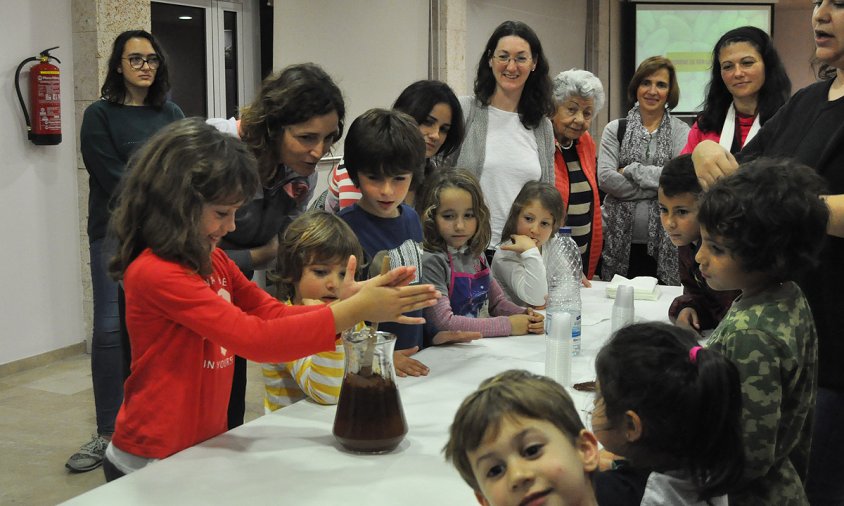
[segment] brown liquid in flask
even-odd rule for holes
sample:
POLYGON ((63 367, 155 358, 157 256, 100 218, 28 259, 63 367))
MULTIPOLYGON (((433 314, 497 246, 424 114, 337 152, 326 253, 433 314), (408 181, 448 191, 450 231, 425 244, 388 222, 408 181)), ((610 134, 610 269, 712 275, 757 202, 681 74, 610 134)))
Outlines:
POLYGON ((345 373, 334 422, 333 432, 338 441, 348 450, 364 453, 384 453, 394 450, 407 434, 407 425, 396 384, 392 360, 396 335, 378 331, 371 371, 365 367, 365 357, 370 333, 366 329, 360 332, 344 332, 343 337, 345 356, 345 373))

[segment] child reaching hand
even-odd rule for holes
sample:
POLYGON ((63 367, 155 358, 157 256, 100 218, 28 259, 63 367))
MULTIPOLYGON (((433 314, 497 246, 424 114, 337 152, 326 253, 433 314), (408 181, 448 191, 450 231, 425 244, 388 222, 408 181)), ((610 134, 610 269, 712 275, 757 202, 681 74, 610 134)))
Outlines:
POLYGON ((806 479, 816 392, 818 349, 816 328, 810 307, 802 291, 794 281, 816 264, 826 233, 829 210, 819 195, 824 189, 824 180, 810 168, 793 161, 762 158, 743 165, 733 174, 714 183, 702 197, 698 217, 701 227, 702 244, 695 258, 708 285, 714 290, 742 290, 711 336, 707 346, 736 362, 742 382, 744 446, 747 460, 742 480, 730 494, 730 505, 783 504, 808 504, 803 484, 806 479))
POLYGON ((472 488, 479 503, 485 506, 517 506, 539 504, 597 506, 591 479, 598 467, 598 451, 595 436, 585 428, 571 399, 563 387, 549 378, 518 370, 509 370, 483 381, 478 388, 463 401, 451 426, 449 440, 444 449, 446 459, 452 462, 466 483, 472 488))
MULTIPOLYGON (((320 303, 329 304, 337 299, 343 280, 346 276, 347 260, 350 256, 363 259, 363 252, 354 233, 345 222, 335 215, 322 211, 310 211, 298 217, 287 227, 280 240, 276 274, 269 277, 278 283, 277 299, 296 306, 320 303)), ((333 350, 318 353, 290 362, 261 364, 265 387, 264 406, 267 413, 289 405, 307 397, 320 404, 337 404, 344 373, 344 355, 342 342, 338 339, 333 350)))
POLYGON ((413 268, 400 268, 364 283, 355 283, 351 275, 357 262, 351 256, 337 302, 327 306, 286 306, 247 279, 217 244, 235 225, 235 211, 254 194, 259 184, 255 159, 243 143, 194 118, 172 123, 150 139, 129 162, 128 175, 111 223, 120 247, 110 266, 112 276, 125 282, 126 324, 131 344, 132 364, 112 441, 107 448, 103 466, 107 480, 115 479, 219 434, 227 430, 227 408, 232 381, 234 354, 256 361, 287 361, 335 348, 335 335, 362 319, 423 323, 423 319, 404 317, 402 313, 430 306, 437 294, 431 286, 403 286, 416 276, 413 268))
POLYGON ((494 277, 501 285, 508 298, 516 304, 544 307, 548 293, 545 264, 542 254, 542 247, 562 224, 565 217, 564 205, 559 192, 553 185, 536 181, 532 181, 525 184, 512 204, 509 215, 502 231, 503 242, 496 252, 492 262, 492 270, 494 277))
POLYGON ((737 368, 719 353, 701 348, 689 330, 665 324, 652 322, 627 326, 618 331, 599 352, 596 358, 596 395, 591 416, 591 429, 606 449, 626 459, 614 461, 614 469, 599 473, 595 480, 596 494, 600 505, 665 505, 727 506, 726 492, 740 479, 744 460, 741 429, 741 390, 737 368))
MULTIPOLYGON (((492 278, 483 253, 491 235, 489 217, 478 180, 469 172, 460 168, 438 171, 427 192, 422 215, 424 237, 423 280, 434 285, 449 297, 442 297, 438 304, 425 311, 426 321, 438 330, 455 331, 478 331, 485 337, 544 333, 544 317, 531 309, 518 306, 507 299, 499 284, 492 278), (478 318, 480 309, 488 299, 490 318, 478 318)), ((438 334, 433 340, 433 344, 444 344, 438 334)))

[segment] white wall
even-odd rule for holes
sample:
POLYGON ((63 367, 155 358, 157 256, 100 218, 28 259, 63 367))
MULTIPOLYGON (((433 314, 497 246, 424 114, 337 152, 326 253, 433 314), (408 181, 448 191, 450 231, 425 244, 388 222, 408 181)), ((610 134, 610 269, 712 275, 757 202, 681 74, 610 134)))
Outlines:
POLYGON ((513 20, 525 22, 537 33, 549 63, 551 76, 568 69, 584 67, 587 23, 587 2, 580 0, 524 0, 517 2, 510 0, 468 0, 467 13, 466 75, 467 79, 467 90, 472 90, 479 60, 489 38, 496 27, 504 21, 513 20))
POLYGON ((775 7, 774 31, 773 35, 774 45, 781 58, 792 83, 792 91, 794 92, 814 82, 815 76, 810 66, 809 62, 815 51, 815 47, 811 25, 812 7, 807 1, 803 6, 797 7, 781 8, 775 7))
MULTIPOLYGON (((404 0, 399 9, 394 0, 357 0, 353 2, 340 2, 333 0, 285 0, 274 2, 274 23, 273 62, 276 71, 292 63, 313 62, 320 64, 332 77, 343 92, 346 106, 346 128, 361 113, 373 107, 389 108, 402 90, 411 83, 428 77, 428 43, 429 9, 427 0, 404 0)), ((335 147, 335 152, 342 153, 342 144, 335 147)))
MULTIPOLYGON (((0 101, 0 117, 5 118, 0 137, 0 198, 3 246, 0 250, 0 277, 3 287, 0 297, 0 365, 84 341, 77 199, 76 137, 74 115, 72 31, 70 0, 3 0, 0 21, 0 74, 2 94, 0 101), (51 46, 62 46, 53 53, 61 60, 61 76, 63 140, 59 146, 35 146, 26 139, 25 126, 13 85, 15 68, 23 60, 51 46)), ((27 82, 22 79, 22 90, 27 82)))

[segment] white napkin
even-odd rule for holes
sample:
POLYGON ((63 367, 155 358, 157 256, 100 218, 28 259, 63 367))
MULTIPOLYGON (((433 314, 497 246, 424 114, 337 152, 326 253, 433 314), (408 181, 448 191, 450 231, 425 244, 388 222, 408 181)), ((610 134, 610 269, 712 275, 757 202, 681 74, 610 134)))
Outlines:
POLYGON ((634 299, 641 300, 655 300, 659 299, 661 292, 657 284, 658 280, 656 278, 648 276, 639 276, 632 279, 627 278, 616 273, 610 282, 606 287, 606 293, 609 298, 615 298, 617 288, 621 285, 628 285, 633 287, 634 291, 634 299))

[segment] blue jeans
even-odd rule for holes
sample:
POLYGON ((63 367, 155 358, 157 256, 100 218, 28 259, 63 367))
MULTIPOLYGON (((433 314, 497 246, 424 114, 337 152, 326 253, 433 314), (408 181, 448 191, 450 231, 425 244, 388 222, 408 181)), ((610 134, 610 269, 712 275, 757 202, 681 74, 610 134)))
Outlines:
POLYGON ((91 365, 98 435, 111 435, 114 431, 115 419, 123 399, 123 388, 124 374, 118 306, 117 284, 108 276, 108 264, 116 249, 116 245, 110 239, 99 239, 90 243, 91 270, 93 293, 93 329, 91 359, 91 365))
POLYGON ((815 506, 840 505, 844 504, 844 466, 840 463, 844 451, 844 392, 837 391, 819 387, 817 393, 815 415, 808 475, 806 485, 806 491, 811 505, 815 506))

